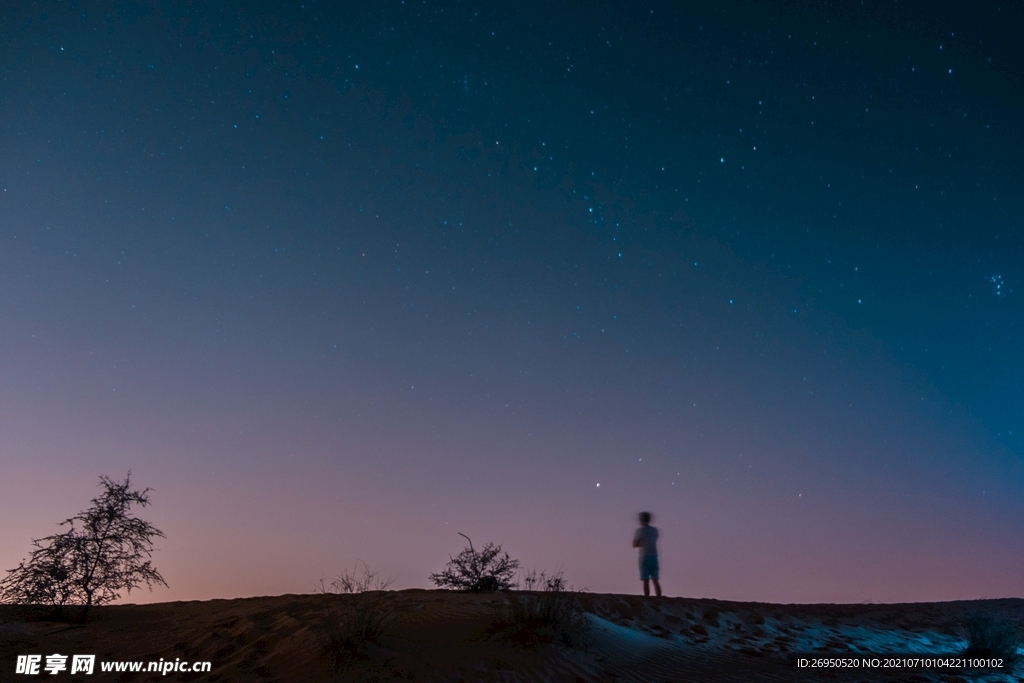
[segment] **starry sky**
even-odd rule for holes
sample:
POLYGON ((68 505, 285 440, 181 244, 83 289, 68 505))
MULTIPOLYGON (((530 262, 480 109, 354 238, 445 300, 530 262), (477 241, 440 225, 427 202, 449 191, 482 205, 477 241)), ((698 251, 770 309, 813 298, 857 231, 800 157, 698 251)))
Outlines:
POLYGON ((650 509, 661 532, 662 583, 668 595, 790 602, 916 601, 1024 595, 1024 386, 1024 233, 1021 229, 1024 65, 1016 43, 1024 28, 1021 5, 980 0, 956 10, 921 2, 450 2, 76 2, 48 0, 2 4, 0 29, 0 568, 12 568, 57 522, 87 507, 102 473, 154 488, 145 517, 167 533, 154 559, 170 588, 130 594, 133 602, 302 592, 360 559, 405 587, 423 587, 465 540, 498 542, 530 568, 564 570, 571 584, 602 592, 636 592, 640 587, 631 539, 638 511, 650 509))

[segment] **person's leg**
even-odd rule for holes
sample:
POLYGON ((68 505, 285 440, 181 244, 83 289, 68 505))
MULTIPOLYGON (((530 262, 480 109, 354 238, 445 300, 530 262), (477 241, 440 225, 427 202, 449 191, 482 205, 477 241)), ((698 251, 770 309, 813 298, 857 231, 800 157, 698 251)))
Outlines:
POLYGON ((644 596, 649 596, 650 594, 650 589, 649 580, 647 579, 643 579, 643 586, 644 596))
POLYGON ((655 578, 651 580, 653 581, 656 593, 656 596, 660 597, 662 596, 662 592, 659 580, 655 578))

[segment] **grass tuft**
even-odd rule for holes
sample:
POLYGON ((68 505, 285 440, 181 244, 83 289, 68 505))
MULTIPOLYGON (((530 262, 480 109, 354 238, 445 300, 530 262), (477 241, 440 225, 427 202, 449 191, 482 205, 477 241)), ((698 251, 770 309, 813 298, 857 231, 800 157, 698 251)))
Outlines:
POLYGON ((1024 644, 1019 628, 1016 623, 1004 617, 979 613, 974 613, 969 617, 965 627, 968 644, 964 654, 968 658, 1000 658, 1007 662, 1015 662, 1018 658, 1017 650, 1024 644))
POLYGON ((331 610, 327 618, 327 627, 321 638, 322 655, 326 659, 331 672, 335 674, 342 672, 352 664, 366 658, 366 649, 368 644, 378 644, 386 625, 394 615, 385 604, 385 594, 381 592, 367 592, 344 598, 331 610))
POLYGON ((384 579, 380 571, 371 570, 365 562, 357 561, 352 570, 345 569, 333 579, 321 578, 314 586, 316 594, 345 596, 334 602, 325 620, 325 628, 321 636, 321 654, 327 661, 331 672, 335 674, 342 672, 355 662, 366 658, 368 644, 378 644, 385 627, 393 615, 385 603, 388 588, 393 582, 393 578, 384 579))
POLYGON ((571 647, 586 647, 588 630, 590 625, 580 604, 577 592, 568 586, 561 571, 549 576, 542 572, 529 571, 519 582, 521 589, 509 595, 507 604, 487 631, 487 635, 497 640, 507 642, 518 647, 530 648, 553 643, 571 647))
POLYGON ((331 580, 321 576, 318 582, 314 582, 314 592, 321 594, 355 594, 373 591, 386 591, 394 581, 393 577, 384 579, 380 570, 371 570, 366 563, 358 560, 352 570, 345 569, 331 580))

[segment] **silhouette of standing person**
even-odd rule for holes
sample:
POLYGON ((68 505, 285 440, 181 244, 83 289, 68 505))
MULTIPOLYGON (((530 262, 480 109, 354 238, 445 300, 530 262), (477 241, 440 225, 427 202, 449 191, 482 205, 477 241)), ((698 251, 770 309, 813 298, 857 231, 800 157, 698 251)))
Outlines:
POLYGON ((656 595, 660 597, 662 593, 659 581, 659 564, 656 544, 659 534, 657 528, 650 525, 652 515, 648 512, 642 512, 638 515, 641 526, 635 531, 632 546, 639 549, 639 555, 640 577, 643 583, 644 595, 649 597, 650 593, 649 581, 653 581, 656 595))

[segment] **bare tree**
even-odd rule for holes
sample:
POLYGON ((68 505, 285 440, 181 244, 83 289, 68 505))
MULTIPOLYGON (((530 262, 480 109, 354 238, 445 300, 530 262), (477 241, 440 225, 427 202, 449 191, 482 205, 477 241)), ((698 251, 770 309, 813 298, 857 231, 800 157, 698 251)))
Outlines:
POLYGON ((450 560, 443 572, 429 575, 431 579, 438 587, 477 592, 509 590, 515 587, 515 574, 520 565, 518 561, 510 558, 507 552, 502 553, 502 546, 487 542, 480 552, 474 549, 471 539, 460 532, 469 542, 469 546, 455 557, 449 556, 450 560))
POLYGON ((120 597, 121 590, 130 592, 144 583, 151 591, 154 584, 168 585, 151 563, 154 537, 166 537, 158 528, 132 515, 132 506, 148 506, 150 488, 139 491, 131 488, 130 471, 123 482, 116 482, 105 476, 100 477, 103 494, 93 499, 90 508, 62 522, 61 526, 69 526, 66 532, 33 541, 34 551, 0 582, 0 599, 9 603, 47 605, 60 614, 67 605, 83 605, 81 620, 86 621, 91 606, 108 603, 120 597))

